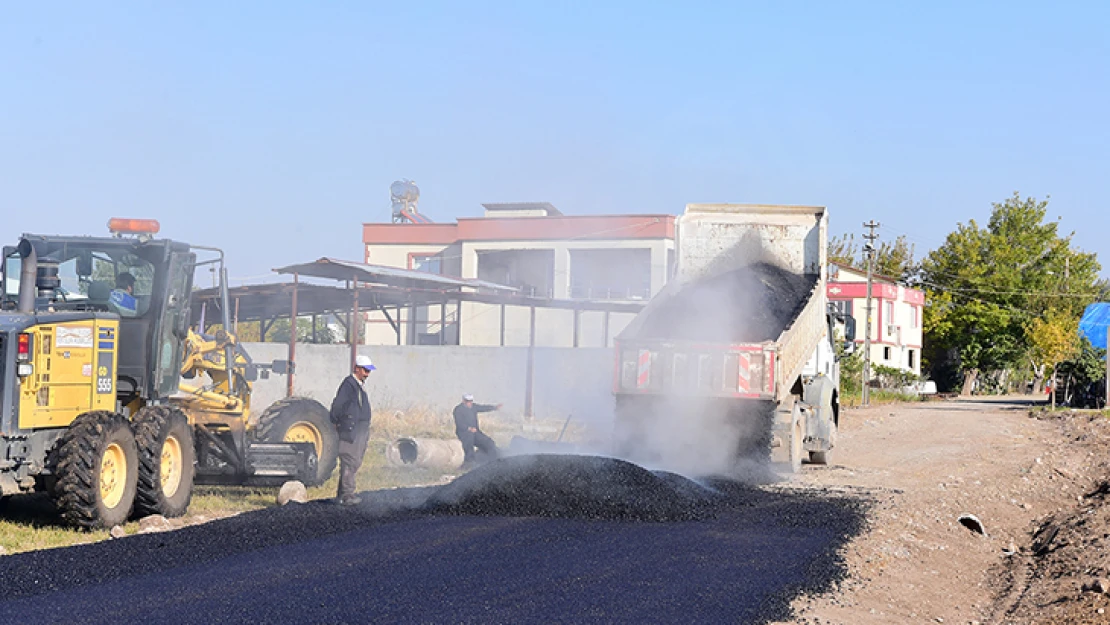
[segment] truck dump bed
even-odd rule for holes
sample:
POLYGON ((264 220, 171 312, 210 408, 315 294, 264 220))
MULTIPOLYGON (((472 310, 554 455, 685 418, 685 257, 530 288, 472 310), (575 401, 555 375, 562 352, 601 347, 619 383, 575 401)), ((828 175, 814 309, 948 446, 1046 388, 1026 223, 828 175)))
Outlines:
POLYGON ((823 207, 745 205, 689 205, 678 223, 678 264, 675 277, 617 338, 616 394, 664 394, 780 400, 787 393, 826 330, 824 282, 827 217, 823 207))

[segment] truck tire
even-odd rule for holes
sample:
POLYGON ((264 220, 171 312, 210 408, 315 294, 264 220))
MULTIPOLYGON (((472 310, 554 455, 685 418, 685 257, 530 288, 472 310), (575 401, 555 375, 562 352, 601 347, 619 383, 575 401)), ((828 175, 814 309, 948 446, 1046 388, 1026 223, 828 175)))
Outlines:
POLYGON ((775 408, 775 414, 773 424, 773 433, 779 444, 771 449, 771 461, 774 468, 781 473, 792 474, 800 472, 804 450, 804 429, 800 405, 796 398, 791 397, 775 408))
POLYGON ((828 465, 830 455, 836 443, 838 427, 835 419, 829 431, 830 438, 830 450, 820 451, 809 451, 809 463, 819 465, 828 465))
POLYGON ((53 467, 57 480, 55 490, 55 503, 64 519, 71 524, 84 528, 106 528, 125 522, 130 515, 135 501, 138 477, 138 460, 135 438, 127 419, 121 415, 105 411, 93 411, 78 416, 59 440, 55 449, 53 467))
POLYGON ((190 503, 195 473, 196 452, 193 431, 185 414, 171 406, 147 406, 140 410, 132 421, 139 457, 139 475, 135 508, 135 515, 140 517, 155 514, 167 517, 176 517, 184 514, 190 503))
POLYGON ((318 462, 315 478, 305 482, 307 487, 321 484, 329 478, 336 467, 338 456, 338 436, 327 409, 316 400, 302 397, 292 397, 277 401, 269 406, 260 417, 253 436, 254 440, 261 442, 311 442, 315 445, 318 462))

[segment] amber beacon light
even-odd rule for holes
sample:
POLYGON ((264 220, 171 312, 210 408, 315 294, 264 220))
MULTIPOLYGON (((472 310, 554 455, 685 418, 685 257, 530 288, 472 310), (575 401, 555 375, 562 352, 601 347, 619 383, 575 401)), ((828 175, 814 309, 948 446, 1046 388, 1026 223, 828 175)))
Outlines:
POLYGON ((160 228, 159 221, 152 219, 139 219, 113 218, 108 221, 109 232, 116 234, 154 234, 158 232, 160 228))

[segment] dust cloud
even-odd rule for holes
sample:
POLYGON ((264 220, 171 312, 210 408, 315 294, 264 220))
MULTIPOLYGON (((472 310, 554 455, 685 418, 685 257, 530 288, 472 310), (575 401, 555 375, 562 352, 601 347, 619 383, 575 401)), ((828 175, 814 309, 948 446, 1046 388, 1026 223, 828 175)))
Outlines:
MULTIPOLYGON (((765 481, 772 478, 767 463, 774 406, 773 402, 709 397, 697 389, 702 385, 720 386, 722 372, 711 366, 708 371, 690 372, 682 386, 669 380, 662 385, 662 393, 618 396, 614 444, 620 455, 645 465, 691 475, 727 475, 750 481, 765 481)), ((689 283, 651 309, 631 340, 672 341, 690 344, 726 345, 739 343, 756 344, 775 340, 800 311, 815 283, 815 277, 794 274, 771 263, 760 261, 689 283)))

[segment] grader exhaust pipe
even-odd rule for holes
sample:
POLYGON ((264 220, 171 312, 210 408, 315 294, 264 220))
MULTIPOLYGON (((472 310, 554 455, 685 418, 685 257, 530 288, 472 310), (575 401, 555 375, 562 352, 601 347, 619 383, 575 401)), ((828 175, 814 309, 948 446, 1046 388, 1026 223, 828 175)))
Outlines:
POLYGON ((37 254, 32 243, 26 239, 21 239, 18 245, 17 250, 21 258, 21 269, 18 302, 18 312, 28 314, 34 312, 36 292, 37 264, 37 254))

